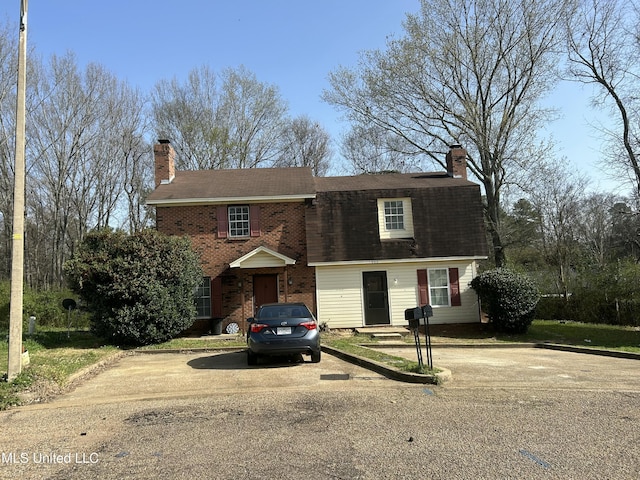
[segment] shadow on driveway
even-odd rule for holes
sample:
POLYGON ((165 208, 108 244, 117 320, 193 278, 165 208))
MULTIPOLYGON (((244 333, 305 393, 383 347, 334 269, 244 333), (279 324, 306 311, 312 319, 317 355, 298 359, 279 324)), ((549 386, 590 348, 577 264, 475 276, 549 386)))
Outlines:
POLYGON ((245 351, 236 352, 222 353, 209 356, 199 357, 186 362, 190 367, 196 369, 225 370, 244 370, 270 368, 279 368, 294 367, 305 363, 302 355, 271 357, 260 357, 259 362, 257 366, 247 366, 247 355, 245 351))

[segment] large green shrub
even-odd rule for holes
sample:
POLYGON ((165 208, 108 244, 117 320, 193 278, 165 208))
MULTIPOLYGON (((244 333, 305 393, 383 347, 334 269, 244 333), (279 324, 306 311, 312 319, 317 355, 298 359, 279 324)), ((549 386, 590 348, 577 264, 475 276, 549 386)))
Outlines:
POLYGON ((471 286, 477 293, 480 298, 482 307, 497 331, 509 333, 525 333, 530 325, 534 318, 539 295, 538 291, 535 285, 528 277, 505 268, 497 268, 483 273, 472 280, 471 286))
POLYGON ((163 342, 172 338, 193 324, 196 314, 194 298, 194 291, 201 281, 202 272, 198 256, 193 250, 188 239, 162 235, 154 230, 148 230, 128 236, 124 233, 102 230, 88 235, 80 246, 74 258, 65 264, 65 272, 71 287, 81 298, 86 308, 91 314, 91 328, 96 334, 119 344, 139 345, 163 342))

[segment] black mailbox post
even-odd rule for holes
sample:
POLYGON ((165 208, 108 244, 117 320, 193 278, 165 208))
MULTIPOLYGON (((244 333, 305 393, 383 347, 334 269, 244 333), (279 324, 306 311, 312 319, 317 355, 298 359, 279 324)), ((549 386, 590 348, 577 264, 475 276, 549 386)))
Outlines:
POLYGON ((429 317, 433 316, 433 311, 431 305, 424 305, 426 306, 411 308, 405 310, 405 320, 409 321, 409 326, 413 333, 416 346, 418 362, 421 369, 423 366, 422 351, 420 343, 419 334, 420 319, 424 319, 425 331, 425 343, 427 350, 427 363, 429 368, 433 369, 433 362, 431 348, 431 344, 429 328, 429 317))

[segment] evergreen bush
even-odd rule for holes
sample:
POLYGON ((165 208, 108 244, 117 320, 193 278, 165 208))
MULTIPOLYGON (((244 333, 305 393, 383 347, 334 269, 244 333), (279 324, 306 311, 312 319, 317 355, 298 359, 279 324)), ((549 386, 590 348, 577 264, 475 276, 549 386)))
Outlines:
POLYGON ((94 333, 117 344, 140 345, 164 342, 174 337, 192 325, 196 316, 194 293, 201 280, 202 273, 198 255, 194 252, 188 239, 163 235, 154 230, 146 230, 129 236, 124 233, 101 230, 89 234, 80 246, 74 258, 65 264, 65 273, 73 291, 79 295, 85 307, 91 314, 91 328, 94 333))
POLYGON ((528 277, 505 268, 497 268, 483 273, 473 279, 471 285, 478 295, 483 309, 493 324, 496 331, 508 333, 525 333, 530 325, 534 318, 539 297, 538 291, 535 285, 528 277))

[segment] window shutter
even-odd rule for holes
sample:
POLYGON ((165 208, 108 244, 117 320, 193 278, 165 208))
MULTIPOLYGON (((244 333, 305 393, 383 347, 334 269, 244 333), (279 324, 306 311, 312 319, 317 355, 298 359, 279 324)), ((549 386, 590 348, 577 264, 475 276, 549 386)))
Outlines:
POLYGON ((449 268, 449 279, 451 299, 451 306, 461 306, 461 299, 459 283, 459 275, 458 268, 449 268))
POLYGON ((227 206, 218 206, 217 209, 218 234, 218 238, 227 238, 228 234, 228 215, 227 206))
POLYGON ((429 296, 428 287, 427 272, 426 268, 421 270, 417 270, 418 283, 419 297, 419 306, 429 305, 429 296))
POLYGON ((250 224, 250 237, 257 237, 261 235, 260 214, 260 209, 259 205, 251 205, 250 208, 249 218, 250 224))
POLYGON ((212 317, 217 318, 223 318, 223 309, 222 305, 223 301, 222 290, 222 277, 216 277, 211 280, 211 313, 212 317))

